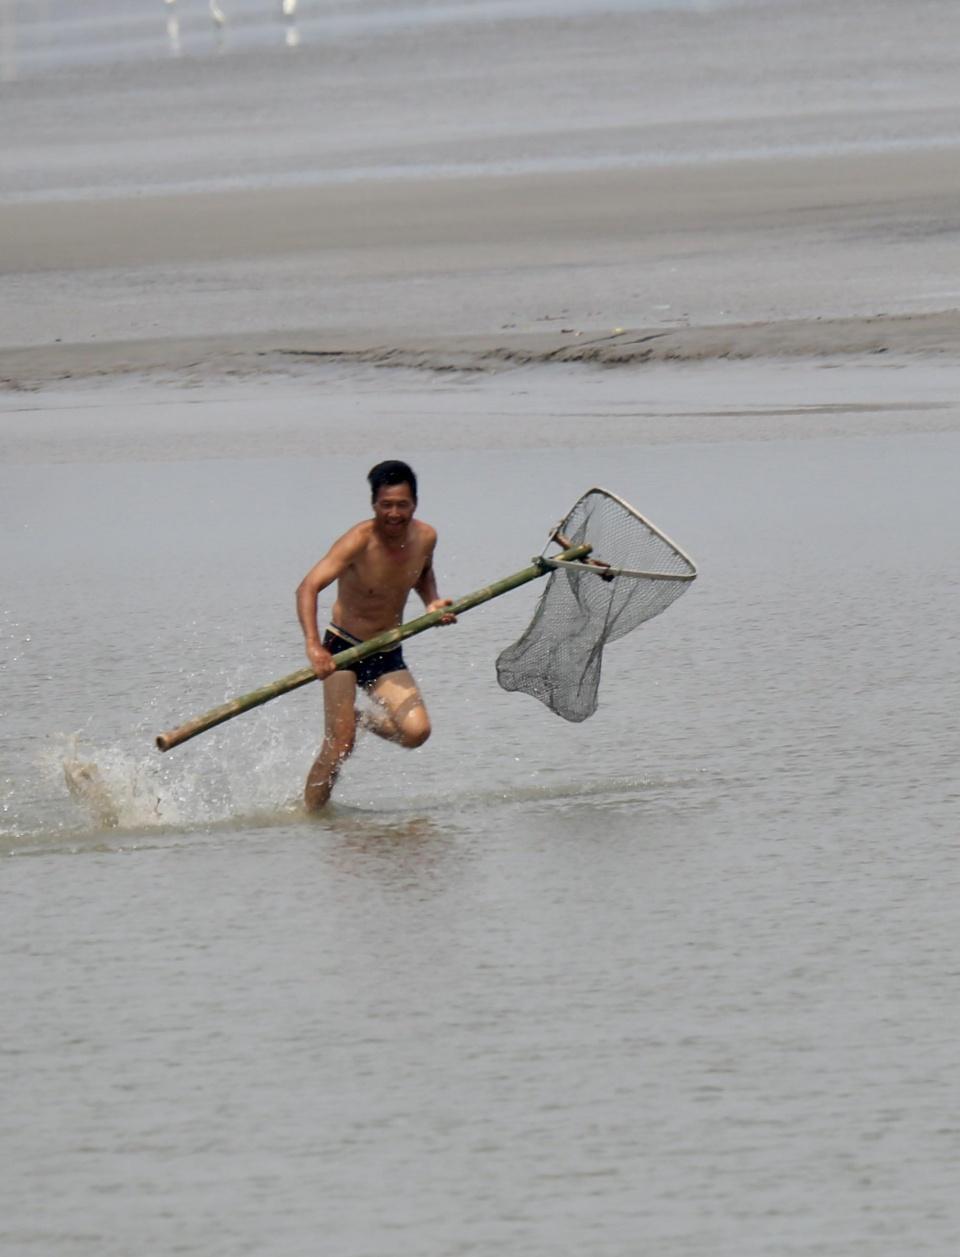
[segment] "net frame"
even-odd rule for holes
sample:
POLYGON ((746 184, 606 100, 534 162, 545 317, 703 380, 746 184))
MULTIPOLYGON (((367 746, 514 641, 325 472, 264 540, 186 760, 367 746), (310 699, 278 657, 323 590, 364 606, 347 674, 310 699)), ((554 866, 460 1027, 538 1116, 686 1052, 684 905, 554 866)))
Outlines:
POLYGON ((550 540, 566 549, 573 543, 560 531, 582 503, 592 495, 600 495, 613 501, 668 546, 681 561, 688 565, 688 572, 661 572, 631 569, 611 566, 600 557, 593 554, 584 559, 571 561, 547 556, 544 550, 539 557, 552 568, 568 568, 578 571, 592 571, 608 580, 618 575, 653 580, 676 580, 690 582, 697 578, 698 571, 693 558, 662 530, 619 495, 600 486, 593 486, 578 498, 565 517, 551 530, 550 540))
POLYGON ((593 486, 579 497, 559 525, 551 531, 551 540, 566 552, 576 545, 589 545, 589 553, 580 559, 564 553, 551 559, 545 548, 539 560, 551 573, 525 633, 497 658, 497 677, 502 688, 510 692, 524 692, 541 701, 556 714, 578 723, 596 711, 603 650, 606 646, 662 613, 687 589, 698 574, 694 560, 679 545, 622 497, 600 486, 593 486))

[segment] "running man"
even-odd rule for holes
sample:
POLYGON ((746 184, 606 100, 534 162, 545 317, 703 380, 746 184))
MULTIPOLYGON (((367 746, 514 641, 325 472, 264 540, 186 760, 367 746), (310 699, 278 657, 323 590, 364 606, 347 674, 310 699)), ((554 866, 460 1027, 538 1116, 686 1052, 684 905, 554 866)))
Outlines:
MULTIPOLYGON (((451 605, 451 599, 439 599, 432 563, 437 537, 435 529, 413 517, 417 506, 417 479, 405 462, 391 460, 377 464, 369 473, 374 516, 352 527, 307 574, 297 589, 297 611, 305 638, 306 654, 324 688, 325 735, 321 750, 307 777, 303 800, 308 811, 317 811, 326 805, 341 766, 353 749, 358 715, 354 705, 358 683, 373 699, 373 710, 362 717, 364 726, 379 736, 409 748, 421 746, 431 734, 430 721, 419 690, 404 661, 401 646, 368 657, 340 671, 334 670, 333 655, 402 623, 407 596, 415 589, 429 613, 451 605), (336 580, 338 588, 329 626, 321 639, 317 619, 317 595, 336 580)), ((454 623, 452 614, 440 622, 454 623)))

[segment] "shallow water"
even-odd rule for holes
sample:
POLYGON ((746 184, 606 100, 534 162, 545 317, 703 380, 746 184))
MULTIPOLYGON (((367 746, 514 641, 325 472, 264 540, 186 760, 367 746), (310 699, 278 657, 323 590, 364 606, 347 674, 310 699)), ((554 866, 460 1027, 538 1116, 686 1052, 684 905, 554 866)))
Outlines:
POLYGON ((955 1121, 956 941, 958 514, 954 484, 960 421, 952 372, 932 367, 720 368, 634 372, 516 372, 491 379, 326 375, 241 389, 115 388, 3 398, 0 508, 3 566, 0 893, 6 940, 0 1237, 15 1254, 459 1254, 882 1255, 952 1252, 960 1134, 955 1121), (525 565, 569 503, 594 481, 620 491, 694 554, 702 576, 673 609, 607 651, 598 715, 577 727, 496 686, 492 660, 528 620, 536 591, 519 591, 406 648, 434 714, 435 738, 417 753, 362 743, 326 816, 309 822, 295 802, 320 730, 319 694, 310 687, 160 757, 150 741, 159 730, 302 663, 291 591, 331 538, 365 512, 363 476, 374 455, 407 454, 421 475, 421 514, 440 528, 443 591, 457 595, 525 565), (63 762, 97 764, 120 823, 103 827, 68 794, 63 762))

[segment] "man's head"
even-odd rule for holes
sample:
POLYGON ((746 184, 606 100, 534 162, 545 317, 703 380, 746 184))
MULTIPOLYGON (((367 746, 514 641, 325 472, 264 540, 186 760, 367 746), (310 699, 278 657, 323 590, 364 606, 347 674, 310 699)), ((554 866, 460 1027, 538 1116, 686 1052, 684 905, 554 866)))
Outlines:
POLYGON ((397 460, 388 460, 375 465, 368 474, 375 516, 379 524, 389 533, 406 528, 413 516, 417 503, 417 478, 407 463, 397 460))
POLYGON ((413 503, 417 503, 417 479, 415 474, 408 464, 399 460, 388 460, 379 463, 370 470, 367 477, 371 487, 372 501, 376 505, 378 496, 382 488, 404 485, 408 486, 413 503))

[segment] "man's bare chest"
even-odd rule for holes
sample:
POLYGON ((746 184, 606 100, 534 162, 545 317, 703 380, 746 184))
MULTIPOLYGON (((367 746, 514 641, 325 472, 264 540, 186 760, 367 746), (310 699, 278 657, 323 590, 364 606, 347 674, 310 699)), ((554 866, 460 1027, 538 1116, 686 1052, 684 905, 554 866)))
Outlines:
POLYGON ((424 570, 425 556, 420 547, 390 551, 380 548, 359 558, 352 567, 350 583, 367 597, 375 597, 379 594, 406 594, 417 584, 424 570))

